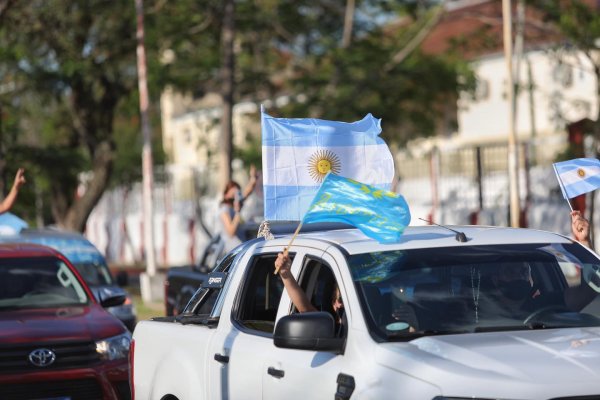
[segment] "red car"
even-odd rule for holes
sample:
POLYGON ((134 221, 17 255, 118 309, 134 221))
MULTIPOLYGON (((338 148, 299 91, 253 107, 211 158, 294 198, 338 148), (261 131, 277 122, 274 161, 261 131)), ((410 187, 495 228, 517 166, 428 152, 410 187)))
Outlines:
POLYGON ((122 291, 115 293, 106 290, 96 299, 77 271, 63 255, 45 246, 29 244, 0 245, 0 400, 39 399, 65 400, 120 399, 130 399, 128 377, 128 356, 131 339, 130 333, 120 321, 103 308, 121 304, 125 299, 122 291))

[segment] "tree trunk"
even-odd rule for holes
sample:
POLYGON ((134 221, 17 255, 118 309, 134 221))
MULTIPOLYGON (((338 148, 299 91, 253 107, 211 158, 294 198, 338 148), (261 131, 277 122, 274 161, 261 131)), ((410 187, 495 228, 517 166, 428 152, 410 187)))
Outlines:
POLYGON ((83 232, 88 218, 94 207, 96 206, 108 184, 112 171, 113 164, 115 153, 114 144, 109 141, 102 141, 95 149, 92 172, 93 174, 91 181, 86 186, 85 193, 74 201, 64 214, 63 218, 58 218, 61 216, 54 215, 61 227, 72 230, 83 232))
POLYGON ((221 35, 221 50, 222 56, 221 79, 222 112, 221 121, 221 133, 219 151, 220 182, 223 185, 231 179, 232 173, 231 168, 232 154, 233 126, 234 78, 235 59, 234 58, 235 12, 234 0, 224 0, 224 17, 221 35))

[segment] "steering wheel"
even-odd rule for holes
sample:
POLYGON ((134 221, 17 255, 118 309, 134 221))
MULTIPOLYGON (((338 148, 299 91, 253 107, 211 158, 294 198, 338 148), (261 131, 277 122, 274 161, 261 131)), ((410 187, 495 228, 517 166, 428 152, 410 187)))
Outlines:
POLYGON ((572 311, 565 306, 563 305, 551 305, 539 309, 532 312, 524 319, 523 323, 524 325, 528 325, 529 323, 537 318, 541 315, 547 313, 551 311, 564 312, 570 312, 572 311))

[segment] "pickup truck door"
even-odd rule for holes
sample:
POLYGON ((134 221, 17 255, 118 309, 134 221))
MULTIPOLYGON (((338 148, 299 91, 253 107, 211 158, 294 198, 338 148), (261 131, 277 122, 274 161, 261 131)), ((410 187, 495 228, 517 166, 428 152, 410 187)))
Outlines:
MULTIPOLYGON (((272 345, 269 351, 263 370, 263 399, 269 400, 282 399, 291 400, 324 399, 331 400, 335 395, 338 386, 337 381, 338 375, 344 371, 344 366, 348 363, 344 355, 325 352, 279 348, 272 345)), ((328 262, 322 258, 323 252, 321 251, 314 254, 307 252, 297 252, 292 265, 292 272, 307 293, 317 292, 314 273, 317 268, 325 268, 317 275, 321 279, 324 272, 330 278, 335 277, 340 289, 342 297, 347 297, 339 275, 338 267, 332 257, 327 257, 328 262)), ((288 296, 283 296, 279 314, 279 318, 289 313, 291 306, 288 296)), ((315 301, 315 295, 310 295, 311 301, 316 307, 320 309, 319 300, 315 301)), ((348 315, 347 319, 350 324, 351 315, 348 315)))
POLYGON ((258 400, 263 398, 262 389, 262 375, 267 373, 263 368, 265 355, 273 351, 273 343, 272 334, 283 287, 281 279, 273 273, 276 252, 252 255, 250 250, 240 261, 239 266, 249 265, 244 271, 236 271, 231 278, 223 306, 218 328, 210 344, 211 359, 207 360, 209 379, 208 398, 215 398, 235 400, 258 400))

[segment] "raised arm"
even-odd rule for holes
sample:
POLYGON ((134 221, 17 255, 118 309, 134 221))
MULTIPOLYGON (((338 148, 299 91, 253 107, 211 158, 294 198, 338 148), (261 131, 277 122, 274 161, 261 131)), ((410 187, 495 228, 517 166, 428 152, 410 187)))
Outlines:
POLYGON ((6 197, 0 204, 0 214, 9 211, 12 207, 17 197, 20 187, 26 182, 24 174, 25 170, 23 168, 19 168, 17 172, 11 189, 9 193, 6 197))
POLYGON ((243 192, 242 195, 244 199, 248 197, 254 190, 256 185, 257 179, 257 174, 256 167, 252 164, 250 167, 250 175, 248 183, 245 187, 243 192))
MULTIPOLYGON (((584 282, 582 277, 580 285, 567 288, 564 293, 564 297, 565 303, 570 310, 579 311, 592 301, 598 294, 590 286, 584 282)), ((589 221, 582 216, 580 211, 575 210, 571 212, 572 224, 572 234, 576 240, 585 246, 591 248, 591 244, 589 240, 589 221)))
POLYGON ((299 285, 293 276, 290 269, 291 267, 291 261, 286 249, 283 253, 279 253, 275 263, 275 268, 279 270, 279 274, 283 282, 287 292, 294 305, 298 310, 300 312, 317 311, 316 309, 309 300, 304 291, 299 285))

